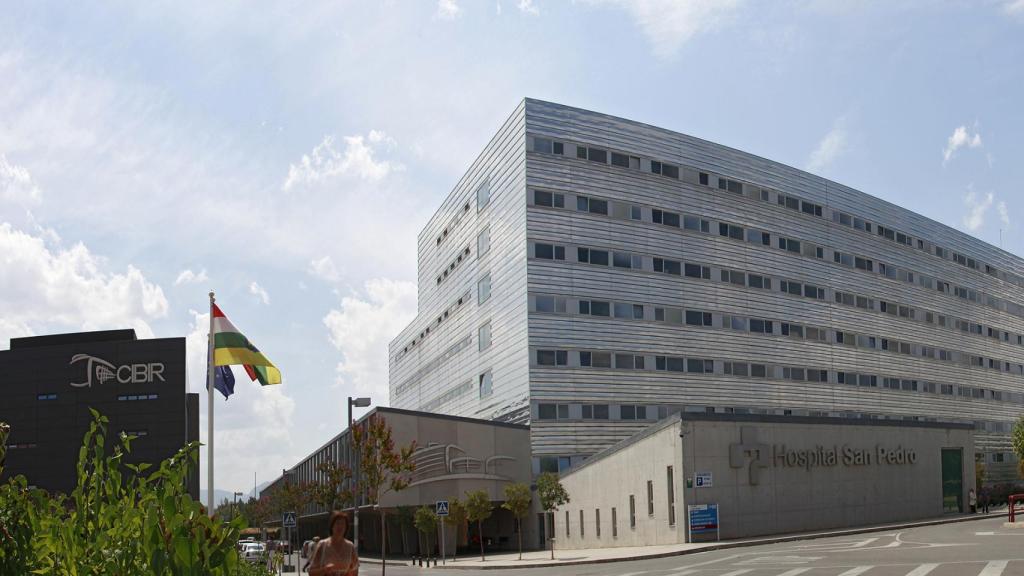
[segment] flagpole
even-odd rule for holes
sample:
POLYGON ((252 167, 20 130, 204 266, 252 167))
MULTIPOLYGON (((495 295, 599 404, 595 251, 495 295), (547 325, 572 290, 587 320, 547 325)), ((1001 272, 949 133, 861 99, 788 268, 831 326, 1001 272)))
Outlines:
POLYGON ((213 503, 214 499, 214 375, 214 312, 215 292, 209 292, 210 305, 209 309, 210 323, 208 337, 208 361, 207 378, 208 400, 208 442, 207 446, 208 464, 208 484, 207 505, 208 513, 212 518, 214 511, 213 503))

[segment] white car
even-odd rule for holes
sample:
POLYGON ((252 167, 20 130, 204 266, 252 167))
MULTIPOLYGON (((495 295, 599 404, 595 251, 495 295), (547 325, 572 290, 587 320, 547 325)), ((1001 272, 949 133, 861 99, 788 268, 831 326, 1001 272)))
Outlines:
POLYGON ((241 558, 250 562, 257 562, 261 560, 266 549, 264 543, 254 542, 252 543, 245 543, 241 551, 241 558))

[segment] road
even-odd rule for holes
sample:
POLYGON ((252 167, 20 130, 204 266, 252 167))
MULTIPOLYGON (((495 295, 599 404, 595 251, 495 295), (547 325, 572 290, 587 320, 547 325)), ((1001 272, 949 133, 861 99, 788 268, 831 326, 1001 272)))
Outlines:
MULTIPOLYGON (((426 575, 467 576, 484 573, 488 576, 604 576, 968 576, 1024 576, 1024 529, 1003 529, 1003 519, 988 519, 902 530, 728 549, 667 558, 584 565, 510 570, 449 570, 438 568, 388 567, 388 573, 394 576, 426 575)), ((364 565, 361 572, 367 575, 379 573, 380 566, 364 565)))

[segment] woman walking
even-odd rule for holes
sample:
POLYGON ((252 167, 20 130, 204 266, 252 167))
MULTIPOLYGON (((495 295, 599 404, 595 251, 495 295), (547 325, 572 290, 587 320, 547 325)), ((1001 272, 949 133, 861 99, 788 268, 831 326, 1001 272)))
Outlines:
POLYGON ((340 511, 335 511, 330 515, 329 528, 330 536, 318 542, 314 550, 309 566, 309 576, 357 576, 359 561, 353 543, 345 538, 349 523, 347 514, 340 511))

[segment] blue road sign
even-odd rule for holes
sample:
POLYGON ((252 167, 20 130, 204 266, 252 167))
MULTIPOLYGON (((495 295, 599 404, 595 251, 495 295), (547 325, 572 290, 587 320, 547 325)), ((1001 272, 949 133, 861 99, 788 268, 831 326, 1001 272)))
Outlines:
POLYGON ((436 514, 439 516, 445 516, 449 515, 449 501, 445 500, 441 500, 436 502, 436 514))
POLYGON ((691 534, 701 534, 717 532, 719 527, 718 512, 718 504, 688 505, 690 528, 691 534))
POLYGON ((296 516, 295 512, 284 512, 282 516, 282 526, 286 528, 296 528, 296 516))

